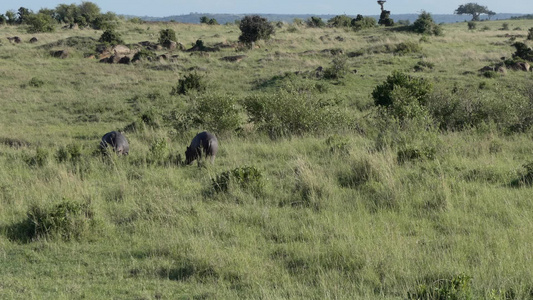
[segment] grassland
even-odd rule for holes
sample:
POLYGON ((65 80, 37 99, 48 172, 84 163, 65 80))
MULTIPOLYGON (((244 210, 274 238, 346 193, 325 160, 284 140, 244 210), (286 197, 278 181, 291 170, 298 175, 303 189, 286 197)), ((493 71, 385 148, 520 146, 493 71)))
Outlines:
MULTIPOLYGON (((58 29, 55 33, 29 35, 21 26, 0 26, 0 299, 371 299, 437 299, 437 295, 453 295, 460 299, 533 299, 533 191, 531 187, 533 134, 527 119, 533 108, 532 72, 510 71, 493 79, 480 76, 477 70, 512 55, 511 35, 522 35, 515 40, 522 42, 533 22, 512 20, 509 31, 500 30, 504 21, 483 22, 484 30, 468 31, 466 23, 444 24, 444 36, 428 37, 381 28, 358 32, 334 28, 315 29, 285 25, 268 41, 260 41, 254 50, 228 48, 205 56, 176 51, 177 61, 144 62, 128 65, 98 63, 97 59, 83 58, 87 49, 70 48, 71 58, 56 59, 42 46, 72 37, 100 37, 102 31, 58 29), (458 127, 427 129, 425 121, 401 126, 391 120, 380 120, 370 93, 396 69, 433 82, 432 103, 443 110, 454 103, 462 108, 451 117, 458 127), (341 123, 295 134, 290 132, 272 137, 255 122, 249 122, 245 99, 287 99, 279 109, 280 114, 302 99, 322 101, 341 116, 341 123), (220 150, 214 166, 182 166, 178 158, 197 131, 219 129, 220 150), (138 129, 125 132, 131 144, 129 157, 102 157, 94 152, 103 133, 120 130, 135 122, 138 129), (216 192, 212 183, 223 172, 252 165, 261 174, 256 190, 233 182, 227 192, 216 192), (171 96, 171 89, 193 69, 205 79, 206 92, 171 96), (317 67, 329 68, 336 57, 323 49, 341 49, 349 72, 341 79, 315 78, 317 67), (229 110, 209 112, 210 123, 186 118, 204 103, 216 107, 219 99, 231 104, 229 110), (399 162, 399 150, 433 148, 431 157, 399 162), (50 232, 35 236, 35 221, 48 212, 50 232), (406 42, 421 46, 419 51, 400 55, 389 49, 406 42), (246 54, 245 60, 235 63, 220 61, 223 56, 246 54), (11 45, 4 37, 19 35, 25 43, 11 45), (413 68, 421 61, 435 66, 416 73, 413 68), (220 127, 219 121, 238 122, 240 128, 220 127), (35 45, 26 42, 34 35, 40 39, 35 45), (142 115, 149 115, 152 123, 144 125, 142 115)), ((160 29, 175 29, 179 41, 188 47, 201 38, 206 45, 237 41, 240 31, 236 25, 211 26, 170 23, 133 24, 125 22, 117 29, 127 44, 157 40, 160 29)))

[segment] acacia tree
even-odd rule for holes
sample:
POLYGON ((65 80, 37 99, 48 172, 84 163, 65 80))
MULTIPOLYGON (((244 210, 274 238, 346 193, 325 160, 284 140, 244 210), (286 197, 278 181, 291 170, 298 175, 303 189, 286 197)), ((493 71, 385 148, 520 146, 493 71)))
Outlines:
POLYGON ((489 13, 493 14, 493 12, 489 11, 487 7, 486 6, 482 6, 476 3, 466 3, 468 4, 460 5, 454 12, 454 14, 462 15, 465 14, 472 15, 472 21, 478 21, 481 19, 479 18, 481 14, 489 14, 489 13))
POLYGON ((257 15, 251 16, 245 16, 241 21, 239 27, 241 31, 241 35, 239 37, 239 41, 244 43, 250 45, 260 39, 268 40, 274 32, 274 27, 268 22, 266 18, 261 17, 257 15))

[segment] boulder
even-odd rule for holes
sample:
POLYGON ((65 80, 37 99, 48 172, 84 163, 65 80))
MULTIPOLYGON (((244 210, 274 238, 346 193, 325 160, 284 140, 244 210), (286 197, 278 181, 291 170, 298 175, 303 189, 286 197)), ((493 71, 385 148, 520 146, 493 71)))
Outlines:
POLYGON ((69 56, 69 54, 68 50, 59 50, 57 51, 51 51, 51 55, 54 57, 62 59, 68 58, 69 56))
POLYGON ((131 58, 129 56, 125 56, 121 58, 120 59, 118 62, 120 64, 131 64, 131 58))
POLYGON ((21 37, 16 36, 14 37, 7 37, 8 40, 12 43, 17 43, 17 44, 22 42, 23 41, 19 38, 21 37))
POLYGON ((30 40, 30 43, 34 43, 38 42, 38 38, 34 37, 33 36, 30 40))
POLYGON ((130 53, 132 51, 127 46, 121 45, 117 45, 112 48, 111 52, 116 55, 125 55, 130 53))

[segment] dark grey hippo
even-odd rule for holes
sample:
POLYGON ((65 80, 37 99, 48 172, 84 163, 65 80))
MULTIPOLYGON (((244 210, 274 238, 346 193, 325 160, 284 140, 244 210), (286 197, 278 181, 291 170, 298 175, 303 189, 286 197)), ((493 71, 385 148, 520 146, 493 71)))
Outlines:
POLYGON ((107 133, 103 136, 101 141, 100 144, 101 149, 106 149, 109 145, 113 147, 114 152, 118 154, 119 155, 128 155, 129 151, 129 144, 126 138, 122 133, 114 131, 107 133))
POLYGON ((200 165, 200 160, 202 156, 202 148, 205 157, 210 156, 211 163, 214 164, 215 157, 218 150, 218 141, 215 135, 211 133, 205 131, 196 135, 193 139, 190 145, 185 152, 186 160, 185 159, 186 164, 190 164, 196 159, 198 159, 198 165, 200 165))

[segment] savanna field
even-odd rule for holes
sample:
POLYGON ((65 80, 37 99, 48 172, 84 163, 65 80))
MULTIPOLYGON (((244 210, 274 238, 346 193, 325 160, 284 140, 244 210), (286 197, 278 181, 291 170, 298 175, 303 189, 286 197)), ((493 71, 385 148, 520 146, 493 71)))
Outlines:
POLYGON ((120 21, 115 30, 129 48, 139 52, 143 40, 157 45, 161 30, 172 29, 184 48, 216 48, 220 51, 150 50, 164 58, 143 58, 131 64, 101 63, 106 53, 96 51, 103 30, 58 28, 52 33, 28 33, 25 26, 0 25, 0 299, 533 299, 533 72, 513 69, 516 41, 532 48, 533 42, 527 39, 532 20, 483 21, 470 30, 466 23, 441 24, 441 35, 419 35, 399 26, 353 30, 349 28, 309 28, 304 25, 278 23, 270 39, 257 41, 251 49, 238 43, 240 26, 120 21), (216 133, 220 147, 215 163, 183 165, 184 151, 196 134, 205 130, 216 133), (104 133, 121 130, 130 143, 129 156, 102 155, 98 147, 104 133), (68 50, 67 58, 53 57, 52 51, 68 50), (6 37, 20 36, 22 43, 11 43, 6 37), (222 58, 242 55, 236 62, 222 58))

